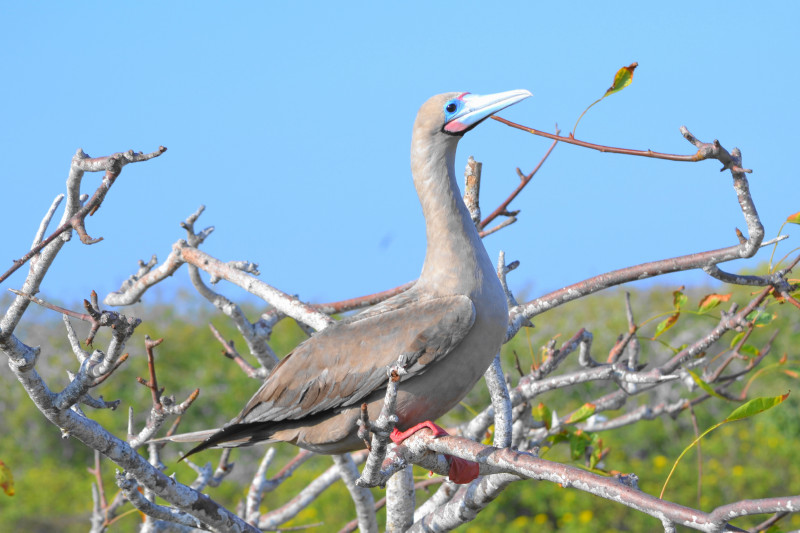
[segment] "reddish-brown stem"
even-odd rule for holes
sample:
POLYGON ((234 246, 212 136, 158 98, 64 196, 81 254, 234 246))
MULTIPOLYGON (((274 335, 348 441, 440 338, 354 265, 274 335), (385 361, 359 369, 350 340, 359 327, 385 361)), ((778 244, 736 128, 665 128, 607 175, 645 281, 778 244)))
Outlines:
MULTIPOLYGON (((525 175, 517 167, 517 172, 521 181, 517 187, 494 211, 481 221, 479 229, 483 229, 492 221, 506 211, 508 206, 525 187, 545 162, 559 141, 555 139, 545 154, 533 170, 529 174, 525 175)), ((556 134, 560 133, 560 130, 556 129, 556 134)))
POLYGON ((92 382, 92 388, 102 383, 117 369, 128 359, 130 353, 126 353, 122 354, 117 361, 109 371, 92 382))
POLYGON ((714 372, 708 380, 710 382, 715 382, 730 363, 736 358, 741 356, 739 351, 752 333, 754 328, 755 327, 751 323, 747 330, 734 348, 730 352, 730 353, 714 372))
POLYGON ((510 218, 507 218, 502 222, 491 228, 487 230, 479 231, 479 237, 483 238, 502 229, 507 226, 516 222, 517 220, 515 215, 518 214, 518 211, 510 213, 506 211, 503 211, 499 213, 505 215, 510 218))
POLYGON ((162 338, 155 340, 146 335, 145 338, 145 345, 148 358, 149 382, 145 382, 139 377, 139 382, 148 386, 151 390, 153 400, 153 404, 156 409, 160 411, 163 407, 160 401, 161 392, 158 388, 154 359, 154 348, 161 344, 164 339, 162 338))
POLYGON ((355 310, 374 305, 403 292, 409 289, 417 281, 415 280, 397 287, 376 293, 359 297, 329 303, 311 304, 311 307, 318 311, 329 315, 348 311, 355 310))
POLYGON ((628 332, 625 334, 620 336, 615 344, 611 349, 607 358, 607 363, 612 364, 618 361, 618 360, 631 339, 633 338, 634 332, 628 332))
POLYGON ((793 305, 800 309, 800 301, 799 301, 793 297, 787 292, 784 292, 780 295, 787 301, 793 305))
POLYGON ((93 322, 92 317, 88 314, 75 312, 47 302, 35 296, 13 289, 7 289, 12 293, 27 299, 45 308, 50 309, 62 314, 84 321, 93 322))
POLYGON ((279 480, 289 475, 298 465, 303 463, 315 454, 310 451, 301 449, 280 471, 271 478, 272 481, 279 480))
MULTIPOLYGON (((105 513, 108 507, 108 502, 105 493, 102 477, 100 467, 100 455, 99 451, 95 450, 94 457, 94 468, 87 468, 87 471, 95 477, 98 489, 98 493, 100 501, 100 509, 105 513)), ((107 520, 107 516, 103 517, 107 520)))
POLYGON ((517 371, 520 375, 522 378, 525 374, 523 370, 522 369, 520 359, 515 349, 513 353, 515 360, 515 367, 517 371))
POLYGON ((774 525, 785 517, 789 515, 789 512, 778 512, 768 519, 761 523, 749 529, 749 531, 759 533, 764 532, 768 530, 774 525))
MULTIPOLYGON (((88 313, 79 313, 47 302, 35 296, 13 289, 7 289, 11 292, 43 307, 80 320, 90 323, 91 327, 89 333, 85 342, 87 346, 91 346, 96 334, 103 325, 112 326, 113 322, 120 316, 115 313, 111 312, 101 312, 97 306, 97 295, 93 290, 91 298, 94 303, 84 300, 84 307, 88 313)), ((119 365, 118 363, 109 373, 116 369, 119 365)))
POLYGON ((257 369, 241 356, 235 348, 233 340, 227 341, 213 324, 209 323, 209 327, 215 337, 223 346, 223 354, 230 359, 232 359, 245 373, 249 377, 253 378, 257 376, 257 369))
POLYGON ((603 152, 638 156, 675 161, 688 162, 696 162, 705 159, 699 150, 695 155, 680 155, 655 152, 651 150, 637 150, 613 147, 595 144, 579 140, 571 136, 563 136, 549 133, 515 123, 501 117, 494 115, 491 118, 509 126, 536 135, 551 139, 557 142, 562 142, 579 146, 603 152))

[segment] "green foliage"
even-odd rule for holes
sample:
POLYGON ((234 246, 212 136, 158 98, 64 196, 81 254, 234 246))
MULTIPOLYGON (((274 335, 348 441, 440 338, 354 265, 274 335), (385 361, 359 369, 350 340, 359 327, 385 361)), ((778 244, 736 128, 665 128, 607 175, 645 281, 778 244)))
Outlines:
MULTIPOLYGON (((663 486, 659 497, 663 498, 664 493, 671 477, 684 455, 696 445, 707 435, 716 429, 727 423, 744 419, 753 416, 770 409, 786 400, 790 393, 787 393, 783 395, 775 397, 757 397, 736 408, 729 416, 722 421, 715 424, 702 433, 683 450, 674 464, 663 486)), ((703 387, 708 393, 710 388, 703 387)))
MULTIPOLYGON (((217 426, 232 418, 259 385, 221 354, 221 347, 206 326, 212 321, 225 337, 235 339, 244 356, 245 348, 229 322, 196 297, 182 296, 176 301, 123 310, 145 320, 128 346, 131 359, 94 394, 123 401, 118 411, 84 411, 123 438, 126 432, 128 406, 134 406, 137 424, 143 423, 150 403, 150 392, 136 382, 136 377, 148 375, 142 335, 166 339, 156 350, 159 385, 181 402, 198 386, 201 394, 180 425, 183 432, 217 426)), ((13 472, 16 495, 0 494, 0 522, 11 531, 86 532, 90 513, 93 454, 74 439, 62 439, 59 431, 38 412, 5 366, 0 364, 0 458, 13 472)), ((723 426, 702 442, 702 477, 697 473, 697 450, 690 451, 670 483, 670 500, 707 510, 737 499, 800 493, 800 467, 794 450, 800 437, 799 399, 793 394, 779 407, 751 419, 723 426), (698 477, 702 488, 698 502, 698 477)), ((460 532, 644 531, 660 529, 658 520, 582 492, 548 483, 517 482, 460 532)), ((570 424, 562 442, 552 442, 544 458, 603 470, 638 474, 642 490, 657 495, 676 457, 696 436, 687 412, 675 418, 664 417, 601 433, 579 432, 570 424)), ((713 328, 728 300, 743 303, 751 298, 749 288, 735 289, 729 297, 701 302, 712 290, 655 287, 645 290, 629 288, 642 348, 641 362, 653 365, 674 354, 675 350, 713 328), (652 342, 659 321, 680 309, 680 326, 664 331, 652 342)), ((524 373, 542 363, 540 348, 552 339, 567 339, 583 326, 593 333, 592 356, 602 362, 620 333, 628 331, 622 290, 612 290, 563 306, 535 319, 536 329, 525 329, 502 350, 504 369, 515 385, 517 378, 515 354, 524 373)), ((775 328, 781 332, 759 369, 735 393, 746 387, 748 399, 795 388, 797 348, 800 344, 800 315, 795 308, 772 303, 762 314, 771 316, 769 325, 755 328, 746 344, 760 351, 775 328)), ((64 370, 76 366, 57 316, 38 313, 19 336, 30 344, 42 344, 42 357, 37 367, 56 390, 67 383, 64 370)), ((530 407, 535 419, 549 425, 553 412, 581 419, 594 411, 586 405, 614 388, 606 384, 589 383, 538 396, 530 407)), ((288 526, 325 523, 312 531, 336 530, 355 516, 346 489, 338 482, 288 526)), ((243 499, 264 447, 234 451, 235 470, 224 484, 207 492, 232 508, 243 499)), ((278 492, 267 494, 263 510, 273 509, 287 502, 298 490, 331 465, 330 459, 318 456, 296 472, 278 492)), ((729 416, 732 404, 713 398, 694 407, 700 427, 710 427, 729 416)), ((292 321, 285 320, 276 328, 271 344, 282 357, 304 336, 292 321)), ((172 444, 164 457, 168 475, 174 471, 180 480, 193 480, 194 472, 174 460, 188 447, 172 444)), ((596 414, 612 418, 642 404, 659 401, 656 393, 631 397, 623 410, 596 414)), ((135 511, 115 522, 110 531, 136 532, 142 517, 135 511)), ((485 386, 479 384, 464 401, 467 406, 478 409, 490 401, 485 386)), ((101 469, 108 499, 116 493, 113 464, 103 459, 101 469)), ((471 418, 470 410, 459 406, 440 421, 444 427, 471 418)), ((268 475, 273 475, 297 450, 289 445, 279 445, 277 458, 268 475)), ((732 348, 736 334, 732 331, 709 354, 712 359, 732 348)), ((197 457, 197 462, 217 461, 220 451, 208 451, 197 457)), ((746 528, 764 519, 758 516, 736 522, 746 528)), ((577 364, 575 354, 569 356, 557 373, 577 364)), ((696 396, 707 393, 699 386, 693 393, 681 388, 682 395, 696 396)), ((108 340, 108 332, 102 332, 95 344, 101 348, 108 340)), ((800 519, 786 519, 785 528, 800 527, 800 519)), ((417 503, 427 498, 421 491, 417 503)), ((421 480, 428 473, 416 471, 421 480)), ((375 489, 376 500, 384 491, 375 489)))
POLYGON ((704 296, 699 302, 698 309, 700 313, 705 313, 710 311, 715 308, 722 303, 730 300, 731 294, 727 294, 723 295, 714 293, 704 296))
MULTIPOLYGON (((117 411, 84 408, 84 412, 122 439, 127 434, 127 408, 133 407, 137 428, 144 423, 151 403, 150 391, 136 382, 136 376, 147 377, 148 371, 143 336, 166 339, 155 351, 158 382, 167 394, 182 402, 195 388, 200 388, 200 397, 182 419, 181 431, 192 431, 221 425, 239 413, 245 399, 256 391, 261 382, 246 377, 237 365, 222 355, 221 346, 206 325, 212 321, 226 338, 237 340, 237 347, 245 353, 246 348, 230 322, 196 297, 182 294, 174 302, 132 307, 121 312, 144 319, 127 348, 132 356, 111 378, 92 391, 93 395, 122 401, 117 411), (192 312, 178 312, 184 307, 192 312)), ((90 486, 94 479, 86 470, 94 461, 93 452, 74 439, 62 439, 59 429, 48 422, 38 411, 5 365, 0 365, 0 378, 5 384, 0 389, 0 459, 13 471, 16 495, 10 498, 0 494, 0 522, 14 531, 43 531, 86 532, 92 503, 90 486)), ((68 383, 63 369, 74 369, 76 362, 64 336, 64 328, 58 315, 36 311, 18 332, 23 342, 42 345, 42 356, 37 367, 56 391, 68 383)), ((245 465, 258 465, 260 450, 248 450, 249 454, 236 469, 241 471, 236 483, 226 483, 212 491, 213 496, 234 507, 246 491, 245 465)), ((276 326, 273 346, 281 357, 305 337, 293 321, 285 320, 276 326)), ((180 479, 191 480, 196 475, 185 463, 175 464, 180 452, 189 449, 174 444, 164 459, 170 473, 173 469, 180 479)), ((100 465, 109 501, 117 491, 114 479, 115 465, 105 460, 100 465)), ((136 511, 114 523, 112 531, 137 531, 141 517, 136 511)), ((107 345, 110 333, 101 330, 94 344, 98 349, 107 345)), ((211 452, 197 458, 197 462, 217 461, 219 452, 211 452)), ((79 338, 85 338, 89 328, 73 320, 79 338)), ((283 456, 290 457, 295 451, 288 446, 283 456)), ((258 311, 250 310, 252 320, 258 311)))
POLYGON ((706 382, 695 372, 688 368, 687 371, 697 385, 702 389, 708 394, 724 401, 728 401, 725 397, 716 392, 711 385, 706 382))
MULTIPOLYGON (((796 494, 800 488, 800 467, 793 457, 800 426, 795 414, 800 406, 797 396, 791 396, 779 407, 759 416, 720 428, 717 436, 702 441, 702 475, 698 474, 697 457, 676 470, 671 481, 669 500, 707 510, 743 498, 796 494), (698 502, 698 477, 703 488, 698 502), (774 464, 787 465, 777 473, 774 464)), ((462 531, 497 531, 645 531, 661 529, 659 522, 645 515, 573 489, 565 489, 546 483, 518 483, 504 493, 462 531)), ((713 328, 719 319, 719 306, 734 300, 742 305, 752 297, 750 288, 738 288, 726 296, 700 287, 680 292, 657 286, 645 291, 628 288, 642 345, 642 362, 653 366, 676 352, 687 341, 692 341, 713 328), (682 326, 663 331, 658 340, 648 342, 664 316, 672 316, 680 309, 682 326)), ((594 334, 593 357, 601 362, 619 334, 627 331, 622 290, 613 290, 562 306, 534 320, 536 329, 524 330, 503 349, 505 372, 515 375, 515 353, 523 370, 542 364, 539 347, 556 337, 568 338, 582 326, 594 334)), ((637 473, 642 490, 657 495, 675 459, 696 437, 687 412, 674 419, 664 417, 601 433, 605 453, 598 467, 608 471, 637 473)), ((800 336, 800 315, 794 307, 772 303, 758 315, 769 315, 771 324, 756 328, 746 342, 759 353, 776 328, 781 332, 772 345, 770 355, 761 363, 762 373, 750 376, 753 385, 747 385, 747 397, 773 396, 777 390, 796 388, 797 375, 781 356, 788 353, 789 361, 797 361, 800 336)), ((549 421, 551 410, 566 415, 612 389, 592 383, 538 396, 533 407, 535 421, 549 421)), ((731 410, 730 403, 714 398, 695 407, 700 427, 709 427, 726 418, 731 410)), ((558 437, 543 457, 589 467, 583 455, 576 455, 574 442, 558 437)), ((642 404, 657 402, 657 396, 644 395, 630 398, 627 406, 618 412, 601 413, 610 419, 642 404)), ((725 338, 709 354, 712 360, 727 352, 729 343, 725 338)), ((737 521, 739 527, 749 527, 765 519, 761 515, 737 521)), ((800 517, 785 520, 786 529, 800 526, 800 517)), ((692 395, 685 388, 679 391, 691 398, 706 393, 701 387, 692 395)), ((558 372, 567 371, 577 358, 571 356, 558 372)), ((740 354, 753 356, 747 349, 740 348, 740 354)), ((489 397, 472 400, 476 406, 489 397)), ((742 337, 730 331, 728 338, 742 337)))

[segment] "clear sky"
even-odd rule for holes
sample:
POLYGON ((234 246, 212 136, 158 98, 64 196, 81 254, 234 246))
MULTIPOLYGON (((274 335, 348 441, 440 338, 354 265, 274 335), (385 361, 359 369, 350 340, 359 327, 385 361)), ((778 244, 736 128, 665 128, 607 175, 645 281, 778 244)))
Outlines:
MULTIPOLYGON (((198 224, 217 228, 202 249, 222 260, 249 260, 259 263, 263 281, 312 301, 339 300, 389 288, 417 277, 424 257, 424 226, 409 172, 410 132, 417 109, 430 95, 447 91, 492 92, 528 88, 535 96, 500 113, 504 117, 540 129, 569 131, 582 110, 605 91, 619 67, 638 61, 633 85, 594 107, 582 120, 577 137, 602 144, 686 154, 694 152, 678 131, 683 124, 701 139, 741 147, 756 203, 771 239, 786 216, 800 210, 797 165, 790 163, 797 150, 797 105, 800 2, 554 2, 484 3, 463 1, 378 3, 310 2, 4 2, 0 8, 0 46, 3 68, 0 96, 1 259, 5 265, 24 254, 51 200, 62 191, 72 155, 79 146, 94 157, 126 150, 151 151, 164 144, 170 151, 154 161, 128 166, 87 229, 104 242, 88 247, 72 240, 41 287, 43 297, 77 302, 95 288, 102 297, 135 271, 137 259, 166 258, 172 243, 185 236, 178 224, 203 203, 208 207, 198 224)), ((609 270, 647 261, 735 244, 734 227, 745 229, 728 173, 720 173, 718 162, 674 163, 605 154, 561 144, 512 208, 521 210, 520 222, 484 240, 492 258, 502 249, 523 264, 510 278, 511 287, 531 297, 609 270)), ((482 209, 488 214, 517 184, 515 169, 532 170, 550 142, 488 120, 460 142, 457 169, 472 155, 484 163, 482 209)), ((160 290, 163 298, 189 282, 184 268, 160 290)), ((698 273, 669 277, 666 284, 702 283, 707 277, 698 273)), ((84 178, 86 192, 94 191, 101 176, 95 173, 84 178)), ((1 289, 20 286, 23 276, 16 274, 1 289)), ((796 238, 781 250, 798 246, 796 238)))

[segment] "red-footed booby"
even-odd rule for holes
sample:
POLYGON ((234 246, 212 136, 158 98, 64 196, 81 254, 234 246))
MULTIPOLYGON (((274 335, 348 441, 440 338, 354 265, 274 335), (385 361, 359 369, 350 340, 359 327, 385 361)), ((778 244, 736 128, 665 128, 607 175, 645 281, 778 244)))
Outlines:
POLYGON ((454 166, 457 143, 463 135, 489 116, 532 95, 528 91, 518 90, 482 96, 465 93, 447 93, 432 97, 421 107, 414 123, 411 148, 411 170, 426 222, 427 250, 421 276, 412 288, 371 308, 329 326, 294 348, 273 370, 236 419, 219 430, 193 433, 185 437, 209 437, 186 455, 217 446, 243 446, 265 441, 286 441, 306 449, 325 454, 339 454, 365 447, 356 434, 361 404, 366 403, 370 420, 377 420, 383 404, 387 379, 386 368, 401 359, 407 373, 401 377, 396 404, 397 429, 405 431, 424 421, 437 419, 456 405, 475 385, 500 349, 507 328, 508 314, 505 294, 457 187, 454 166))

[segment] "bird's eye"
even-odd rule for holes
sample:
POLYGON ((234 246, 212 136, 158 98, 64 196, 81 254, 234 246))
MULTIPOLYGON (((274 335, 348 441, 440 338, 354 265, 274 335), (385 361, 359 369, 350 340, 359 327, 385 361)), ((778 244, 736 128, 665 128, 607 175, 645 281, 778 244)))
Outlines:
POLYGON ((445 108, 448 113, 452 113, 456 111, 457 107, 456 104, 451 102, 445 108))

